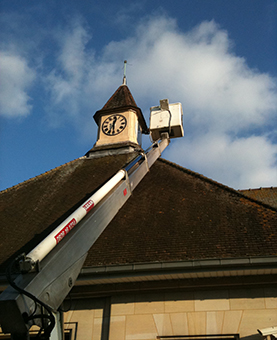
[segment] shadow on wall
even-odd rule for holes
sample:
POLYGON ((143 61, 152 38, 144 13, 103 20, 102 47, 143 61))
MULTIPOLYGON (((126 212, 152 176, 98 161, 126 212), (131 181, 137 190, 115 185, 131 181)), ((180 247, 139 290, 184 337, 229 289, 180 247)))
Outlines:
POLYGON ((256 334, 251 335, 244 337, 239 338, 242 340, 262 340, 262 336, 258 333, 256 334))

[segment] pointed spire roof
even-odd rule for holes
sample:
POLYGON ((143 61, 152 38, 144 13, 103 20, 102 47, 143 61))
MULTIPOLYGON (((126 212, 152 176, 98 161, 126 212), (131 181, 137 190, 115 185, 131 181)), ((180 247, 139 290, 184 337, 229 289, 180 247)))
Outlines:
POLYGON ((136 103, 127 85, 121 85, 110 98, 107 102, 103 107, 102 110, 110 109, 114 109, 123 107, 130 106, 138 108, 136 103))
POLYGON ((99 125, 100 121, 100 117, 104 114, 123 111, 125 110, 132 109, 136 112, 143 133, 147 134, 149 133, 148 128, 141 110, 137 105, 126 83, 123 83, 115 92, 106 103, 101 110, 97 111, 94 116, 95 121, 99 125))

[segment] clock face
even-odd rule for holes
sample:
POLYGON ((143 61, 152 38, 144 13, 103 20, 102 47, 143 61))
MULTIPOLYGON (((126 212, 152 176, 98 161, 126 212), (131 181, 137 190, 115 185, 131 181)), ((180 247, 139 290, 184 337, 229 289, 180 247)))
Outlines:
POLYGON ((114 114, 105 119, 105 120, 102 125, 102 129, 103 133, 109 136, 113 136, 118 134, 122 132, 125 128, 127 125, 127 119, 122 115, 118 114, 114 114))

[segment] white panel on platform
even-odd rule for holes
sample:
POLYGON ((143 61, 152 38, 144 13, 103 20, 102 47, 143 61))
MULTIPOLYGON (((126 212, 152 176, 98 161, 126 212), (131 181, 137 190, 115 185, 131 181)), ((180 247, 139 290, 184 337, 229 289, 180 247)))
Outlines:
POLYGON ((150 108, 150 131, 152 138, 154 141, 160 138, 161 133, 168 132, 171 139, 172 138, 183 137, 184 133, 183 126, 183 114, 182 107, 181 103, 168 104, 168 110, 163 108, 160 106, 155 106, 150 108))

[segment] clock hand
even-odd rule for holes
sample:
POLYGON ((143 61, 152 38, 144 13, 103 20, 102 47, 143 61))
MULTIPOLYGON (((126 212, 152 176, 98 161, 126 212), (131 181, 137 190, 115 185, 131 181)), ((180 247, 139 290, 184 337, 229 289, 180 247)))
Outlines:
POLYGON ((114 135, 115 131, 115 124, 117 120, 117 118, 115 115, 113 118, 112 126, 112 130, 113 130, 112 132, 114 135))
POLYGON ((109 134, 114 134, 115 132, 115 124, 117 120, 117 118, 115 115, 113 118, 113 121, 109 123, 109 130, 106 132, 109 134))

